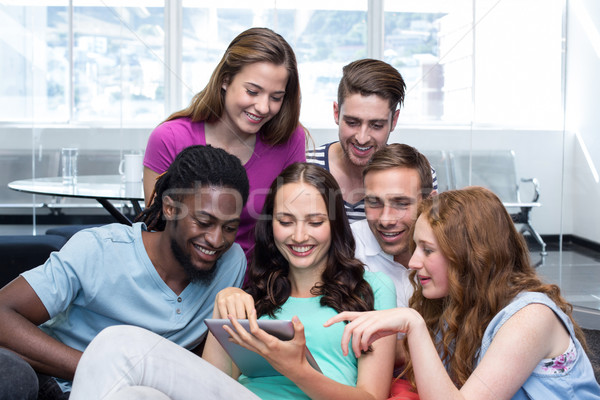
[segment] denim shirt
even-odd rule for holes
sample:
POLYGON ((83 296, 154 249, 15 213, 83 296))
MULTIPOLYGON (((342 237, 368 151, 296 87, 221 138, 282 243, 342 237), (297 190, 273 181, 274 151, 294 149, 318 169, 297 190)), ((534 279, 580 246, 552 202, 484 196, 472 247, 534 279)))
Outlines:
POLYGON ((591 363, 575 335, 572 323, 568 316, 548 297, 544 294, 536 292, 523 292, 516 296, 514 300, 498 313, 492 320, 485 331, 477 360, 477 364, 481 361, 490 345, 496 334, 506 321, 525 306, 534 303, 544 304, 554 311, 567 329, 575 346, 577 353, 577 358, 572 369, 566 372, 551 375, 532 373, 522 386, 513 397, 512 400, 531 399, 549 400, 553 399, 562 400, 570 399, 585 400, 593 400, 600 399, 600 387, 595 378, 591 363))

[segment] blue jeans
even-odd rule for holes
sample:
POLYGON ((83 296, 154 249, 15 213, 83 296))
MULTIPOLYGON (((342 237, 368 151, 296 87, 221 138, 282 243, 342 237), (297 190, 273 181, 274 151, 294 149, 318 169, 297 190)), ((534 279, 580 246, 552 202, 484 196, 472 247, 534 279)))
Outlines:
POLYGON ((38 395, 37 400, 68 400, 69 398, 70 392, 63 392, 59 385, 53 377, 37 373, 37 377, 39 382, 38 389, 38 395))
POLYGON ((63 393, 54 378, 41 374, 37 374, 29 364, 25 360, 15 353, 4 348, 0 348, 0 400, 67 400, 69 397, 69 393, 63 393))

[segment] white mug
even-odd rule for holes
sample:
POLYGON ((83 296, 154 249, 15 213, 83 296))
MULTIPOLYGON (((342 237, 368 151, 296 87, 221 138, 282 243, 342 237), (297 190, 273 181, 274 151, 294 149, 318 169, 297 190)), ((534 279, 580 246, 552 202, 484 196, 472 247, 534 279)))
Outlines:
POLYGON ((143 197, 143 190, 142 181, 136 182, 124 182, 121 186, 121 194, 126 198, 138 198, 143 197))
POLYGON ((124 154, 123 158, 119 165, 119 174, 123 177, 125 182, 139 182, 142 180, 143 172, 143 160, 144 156, 141 154, 124 154))

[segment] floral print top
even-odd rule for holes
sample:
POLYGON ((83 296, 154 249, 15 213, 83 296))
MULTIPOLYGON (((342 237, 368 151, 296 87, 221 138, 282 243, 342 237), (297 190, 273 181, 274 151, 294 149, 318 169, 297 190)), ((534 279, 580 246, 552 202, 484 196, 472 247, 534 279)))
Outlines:
POLYGON ((543 359, 536 367, 533 372, 538 374, 547 375, 563 374, 569 372, 572 368, 577 358, 577 353, 575 345, 572 339, 570 339, 570 343, 566 352, 553 358, 543 359))

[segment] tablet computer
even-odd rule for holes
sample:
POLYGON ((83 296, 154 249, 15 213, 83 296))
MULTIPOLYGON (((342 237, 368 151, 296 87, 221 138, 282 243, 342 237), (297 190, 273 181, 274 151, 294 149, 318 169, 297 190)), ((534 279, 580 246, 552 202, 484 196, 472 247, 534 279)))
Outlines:
MULTIPOLYGON (((250 377, 282 375, 272 367, 267 360, 260 355, 237 344, 229 341, 230 336, 223 327, 225 325, 236 331, 228 319, 205 319, 205 323, 210 331, 215 337, 243 374, 250 377)), ((291 340, 294 335, 294 330, 292 322, 288 320, 258 320, 259 327, 268 333, 282 340, 291 340)), ((308 349, 306 347, 306 357, 310 365, 318 371, 322 372, 308 349)), ((247 319, 238 319, 238 322, 249 332, 249 323, 247 319)))

